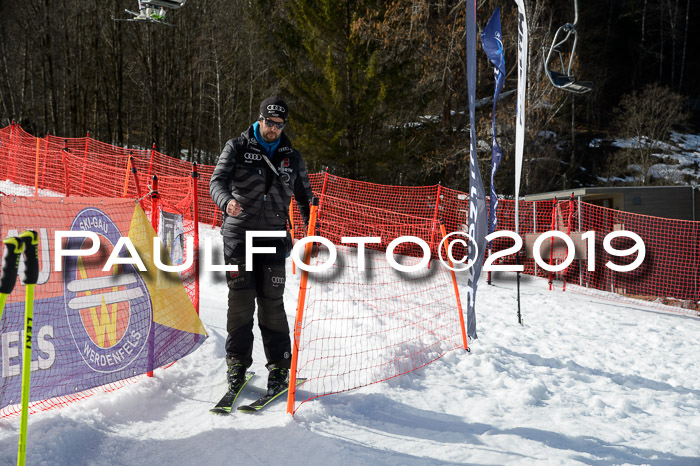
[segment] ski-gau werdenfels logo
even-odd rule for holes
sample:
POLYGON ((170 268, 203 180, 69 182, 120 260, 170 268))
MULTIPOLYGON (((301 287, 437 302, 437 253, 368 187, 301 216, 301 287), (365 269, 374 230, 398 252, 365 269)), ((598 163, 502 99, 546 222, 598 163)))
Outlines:
MULTIPOLYGON (((71 231, 88 231, 96 233, 100 239, 100 248, 97 254, 84 257, 68 256, 64 258, 63 273, 65 312, 74 341, 85 363, 93 370, 99 372, 114 372, 128 366, 140 353, 148 339, 152 321, 153 310, 147 287, 138 270, 131 264, 116 264, 112 270, 103 273, 102 269, 122 234, 115 224, 105 213, 95 208, 86 208, 77 214, 71 226, 71 231)), ((73 237, 66 239, 65 250, 85 249, 91 245, 91 239, 73 237)), ((125 248, 118 256, 129 257, 125 248)))

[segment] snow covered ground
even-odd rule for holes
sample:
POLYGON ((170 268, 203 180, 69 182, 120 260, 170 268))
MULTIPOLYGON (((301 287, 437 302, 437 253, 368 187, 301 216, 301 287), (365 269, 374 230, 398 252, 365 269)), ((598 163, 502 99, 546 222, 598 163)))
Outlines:
MULTIPOLYGON (((224 418, 207 413, 225 390, 224 346, 226 309, 226 286, 222 278, 203 274, 201 316, 210 337, 197 351, 151 378, 57 409, 31 416, 29 423, 27 465, 78 465, 301 464, 306 465, 425 464, 700 464, 700 360, 697 356, 700 319, 646 310, 642 307, 598 301, 569 291, 549 291, 545 280, 523 278, 521 291, 524 326, 517 324, 514 278, 505 276, 490 287, 482 280, 477 296, 478 340, 471 342, 471 354, 458 349, 422 369, 354 391, 324 397, 303 404, 294 417, 287 415, 282 401, 255 415, 236 413, 224 418)), ((16 464, 19 417, 0 419, 0 465, 16 464)), ((263 389, 266 378, 263 349, 257 334, 253 370, 258 373, 244 399, 252 399, 263 389)), ((299 276, 290 275, 285 296, 289 321, 293 322, 299 276)), ((218 231, 202 226, 202 234, 220 241, 218 231)))
MULTIPOLYGON (((655 178, 664 179, 671 185, 697 185, 700 181, 700 135, 679 133, 672 130, 669 143, 651 140, 645 138, 642 145, 653 147, 656 152, 651 155, 659 161, 649 166, 649 175, 655 178)), ((622 149, 639 147, 640 143, 637 139, 617 139, 612 141, 611 145, 622 149)), ((637 181, 634 176, 627 176, 623 178, 615 176, 615 180, 627 183, 633 183, 637 181)), ((628 169, 641 173, 643 167, 638 164, 628 165, 628 169)), ((600 139, 595 139, 590 142, 590 147, 599 147, 604 142, 600 139)), ((600 181, 607 182, 608 178, 597 176, 600 181)))

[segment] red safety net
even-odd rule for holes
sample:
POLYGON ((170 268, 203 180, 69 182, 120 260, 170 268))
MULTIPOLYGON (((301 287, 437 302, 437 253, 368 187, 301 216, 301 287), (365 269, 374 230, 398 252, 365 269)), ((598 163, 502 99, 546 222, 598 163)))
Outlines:
MULTIPOLYGON (((40 412, 63 407, 78 401, 84 400, 97 394, 104 393, 110 393, 128 385, 132 384, 141 380, 143 376, 136 376, 111 383, 95 388, 64 396, 55 397, 30 403, 28 407, 28 414, 32 415, 40 412)), ((17 404, 0 409, 0 418, 9 418, 21 415, 21 406, 17 404)))
MULTIPOLYGON (((5 238, 30 229, 38 233, 39 274, 33 301, 35 311, 32 318, 31 400, 43 408, 85 396, 75 394, 107 385, 109 389, 122 381, 167 365, 194 351, 207 337, 185 289, 179 285, 177 274, 156 270, 152 258, 154 231, 143 211, 131 199, 87 198, 78 197, 60 198, 4 197, 0 198, 0 237, 5 238), (121 239, 127 237, 139 253, 148 273, 142 273, 132 264, 118 264, 102 269, 121 239), (80 249, 93 243, 79 238, 55 241, 60 232, 94 232, 100 247, 89 257, 59 256, 59 245, 63 250, 80 249)), ((0 355, 2 375, 0 379, 0 414, 11 414, 19 411, 18 403, 22 385, 20 352, 25 315, 24 291, 21 286, 15 286, 15 291, 8 296, 0 324, 0 355)))
MULTIPOLYGON (((421 264, 422 257, 433 258, 442 237, 437 217, 440 209, 436 201, 441 190, 441 202, 450 198, 452 193, 437 186, 414 188, 359 183, 326 174, 319 181, 320 202, 315 233, 336 245, 337 257, 326 271, 309 273, 302 320, 295 324, 300 331, 298 344, 297 377, 307 379, 297 398, 303 403, 314 398, 353 389, 392 378, 424 366, 453 349, 467 345, 460 324, 460 314, 450 272, 435 260, 421 264), (390 263, 385 253, 389 243, 402 236, 413 236, 421 239, 431 248, 427 255, 416 242, 408 241, 396 246, 392 255, 399 264, 417 270, 402 272, 390 263), (342 244, 342 237, 380 237, 380 243, 366 245, 364 254, 355 244, 342 244), (392 210, 387 209, 387 202, 395 202, 392 210)), ((313 267, 332 261, 330 252, 324 252, 310 262, 313 267)))
MULTIPOLYGON (((563 201, 520 202, 520 233, 528 253, 524 263, 526 273, 546 278, 555 288, 570 289, 609 300, 642 304, 656 309, 696 316, 700 315, 700 284, 699 280, 700 256, 700 222, 668 219, 630 213, 597 206, 571 199, 563 201), (563 240, 546 240, 542 245, 541 254, 543 261, 549 264, 562 264, 568 253, 575 257, 572 263, 560 272, 548 272, 536 263, 532 253, 533 240, 548 231, 560 231, 570 238, 574 246, 569 253, 563 240), (613 270, 614 265, 623 266, 632 264, 639 256, 637 241, 624 232, 635 233, 643 242, 645 253, 640 265, 631 271, 623 272, 613 270), (609 249, 628 253, 621 256, 613 255, 605 249, 605 238, 610 234, 622 236, 610 239, 609 249), (585 237, 586 232, 594 232, 588 241, 585 237)), ((499 206, 499 229, 514 230, 514 201, 500 201, 499 206)), ((513 244, 511 240, 499 239, 494 242, 494 251, 500 250, 513 244)), ((515 263, 515 256, 509 256, 499 263, 515 263)))
MULTIPOLYGON (((342 237, 381 237, 381 244, 366 245, 366 271, 359 271, 357 247, 337 246, 338 256, 333 267, 321 273, 310 273, 302 319, 295 324, 299 327, 297 377, 307 379, 297 398, 303 403, 312 399, 382 381, 416 369, 440 357, 447 351, 461 346, 459 315, 447 270, 434 260, 420 272, 399 273, 389 265, 384 253, 389 242, 400 236, 409 235, 421 238, 430 246, 432 259, 436 258, 441 237, 438 222, 444 220, 448 231, 466 231, 468 226, 468 197, 463 193, 439 187, 411 187, 385 186, 342 179, 325 173, 321 178, 314 177, 314 190, 320 199, 316 233, 340 246, 342 237)), ((573 284, 577 290, 614 300, 640 299, 656 308, 699 316, 698 269, 700 223, 663 219, 626 213, 570 200, 566 201, 521 202, 519 229, 527 255, 520 260, 528 274, 545 277, 553 284, 573 284), (557 273, 546 271, 534 260, 533 245, 539 236, 552 230, 561 232, 573 240, 570 252, 561 238, 545 239, 538 250, 539 261, 547 266, 562 264, 571 255, 570 265, 557 273), (640 255, 639 243, 628 235, 611 239, 608 252, 604 246, 606 235, 626 231, 639 235, 645 246, 646 253, 640 267, 628 272, 617 272, 607 264, 628 265, 640 255), (593 231, 587 243, 585 234, 593 231)), ((499 230, 514 230, 514 201, 504 200, 498 203, 499 230)), ((414 265, 422 255, 421 249, 414 243, 405 243, 396 252, 404 255, 403 265, 414 265)), ((496 254, 513 245, 512 239, 499 238, 492 243, 492 253, 496 254)), ((497 264, 516 264, 517 255, 509 255, 497 260, 497 264)), ((328 254, 321 254, 311 265, 317 265, 330 259, 328 254)))
MULTIPOLYGON (((310 282, 302 335, 304 343, 300 357, 300 377, 316 378, 314 396, 341 391, 386 379, 421 366, 459 345, 456 306, 447 271, 435 261, 440 238, 439 221, 443 221, 448 232, 467 231, 469 204, 468 194, 438 186, 418 187, 382 186, 321 173, 310 175, 313 190, 320 200, 318 233, 339 246, 341 236, 382 236, 381 245, 367 245, 367 272, 357 272, 356 247, 338 246, 339 256, 336 265, 310 282), (383 253, 391 239, 406 235, 421 237, 430 246, 433 263, 417 278, 390 270, 383 253)), ((622 212, 568 200, 562 201, 519 202, 519 228, 527 254, 520 259, 526 273, 547 279, 554 287, 571 289, 618 301, 634 300, 651 308, 692 315, 700 315, 698 284, 700 222, 664 219, 622 212), (550 230, 562 231, 573 239, 575 259, 562 271, 550 273, 535 262, 531 247, 539 235, 550 230), (647 253, 642 265, 633 272, 616 272, 605 264, 628 264, 638 256, 635 249, 626 257, 615 257, 603 248, 607 234, 623 230, 630 231, 642 237, 647 253), (595 270, 589 270, 585 231, 594 231, 595 270)), ((0 129, 0 179, 35 188, 30 192, 8 192, 4 194, 39 195, 50 189, 53 195, 92 195, 122 197, 144 197, 153 174, 159 177, 159 192, 164 205, 186 212, 194 197, 191 179, 192 164, 149 150, 129 150, 98 142, 89 138, 65 139, 56 137, 34 138, 16 125, 0 129), (135 167, 136 178, 129 172, 135 167)), ((200 222, 219 224, 221 216, 209 197, 208 185, 214 166, 199 166, 201 175, 197 189, 200 222)), ((543 241, 540 254, 544 263, 557 265, 567 258, 561 239, 543 241)), ((497 229, 514 231, 514 200, 499 201, 497 229)), ((405 255, 405 264, 415 263, 422 255, 419 245, 405 243, 394 252, 405 255)), ((623 251, 637 245, 631 238, 621 237, 611 240, 612 248, 623 251)), ((512 239, 499 238, 492 242, 492 254, 512 246, 512 239)), ((305 236, 298 213, 294 206, 295 238, 305 236)), ((497 259, 496 264, 516 264, 516 254, 497 259)), ((150 212, 149 198, 141 203, 150 212)), ((193 221, 190 213, 184 212, 186 221, 193 221)))
MULTIPOLYGON (((152 150, 125 149, 88 138, 63 138, 49 135, 44 138, 34 137, 15 124, 0 130, 0 179, 14 183, 18 186, 4 188, 2 195, 129 198, 140 199, 140 204, 153 223, 153 208, 183 216, 184 238, 195 236, 194 205, 195 194, 200 203, 205 200, 204 206, 207 215, 203 220, 199 209, 200 221, 212 220, 214 208, 208 193, 208 181, 211 171, 204 167, 208 175, 199 180, 193 178, 193 165, 164 155, 152 150), (158 177, 158 202, 153 203, 149 195, 154 175, 158 177)), ((192 302, 198 310, 198 285, 195 281, 197 262, 180 274, 192 302)))
MULTIPOLYGON (((87 197, 140 199, 140 205, 155 226, 163 214, 174 214, 182 218, 184 257, 191 257, 194 252, 189 250, 186 238, 196 236, 195 198, 200 184, 193 174, 193 165, 180 161, 172 164, 173 159, 149 150, 128 150, 99 142, 90 138, 68 139, 51 136, 37 138, 25 132, 17 125, 0 129, 0 180, 4 180, 1 195, 13 195, 29 197, 87 197), (152 175, 158 175, 158 193, 154 196, 150 189, 154 182, 152 175)), ((82 390, 79 386, 74 387, 75 393, 44 399, 30 404, 30 413, 64 405, 100 392, 112 391, 138 379, 122 376, 122 380, 113 379, 103 386, 82 390)), ((197 310, 199 301, 198 265, 196 259, 192 266, 179 274, 188 296, 197 310)), ((0 408, 0 417, 20 413, 17 404, 0 408)), ((16 220, 7 217, 2 219, 3 228, 16 228, 16 220)), ((7 328, 9 315, 6 311, 2 327, 7 328)), ((32 380, 36 387, 42 386, 34 374, 32 380)), ((204 192, 208 199, 208 186, 204 185, 204 192)), ((194 240, 194 248, 197 249, 198 240, 194 240)))

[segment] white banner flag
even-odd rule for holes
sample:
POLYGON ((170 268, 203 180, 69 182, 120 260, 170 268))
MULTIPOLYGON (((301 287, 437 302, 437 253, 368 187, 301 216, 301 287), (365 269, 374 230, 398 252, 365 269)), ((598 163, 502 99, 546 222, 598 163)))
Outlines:
POLYGON ((524 147, 526 104, 527 76, 528 52, 528 34, 525 9, 524 0, 515 0, 518 8, 518 75, 517 98, 516 132, 515 147, 515 232, 519 233, 519 195, 524 147))

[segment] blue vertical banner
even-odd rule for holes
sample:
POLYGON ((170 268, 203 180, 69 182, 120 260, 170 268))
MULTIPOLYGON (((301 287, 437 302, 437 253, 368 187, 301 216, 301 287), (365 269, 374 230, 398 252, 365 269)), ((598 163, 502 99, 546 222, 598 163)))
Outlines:
POLYGON ((492 133, 492 153, 490 195, 489 211, 488 234, 494 232, 497 224, 496 210, 498 205, 498 199, 495 188, 494 177, 503 156, 502 151, 497 141, 496 120, 496 107, 500 93, 504 84, 506 71, 503 44, 501 34, 500 11, 500 6, 493 13, 489 21, 481 33, 482 46, 488 58, 494 67, 495 86, 493 108, 492 133))
POLYGON ((476 41, 477 35, 476 12, 476 0, 466 0, 466 61, 470 126, 469 216, 468 233, 472 240, 469 245, 468 262, 473 264, 467 271, 467 335, 472 338, 477 338, 475 311, 475 299, 478 281, 482 268, 486 241, 487 221, 486 202, 483 184, 478 164, 475 113, 476 75, 476 41))

